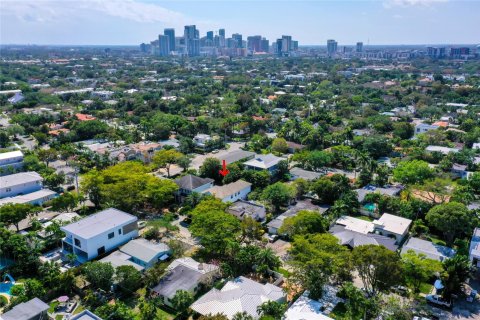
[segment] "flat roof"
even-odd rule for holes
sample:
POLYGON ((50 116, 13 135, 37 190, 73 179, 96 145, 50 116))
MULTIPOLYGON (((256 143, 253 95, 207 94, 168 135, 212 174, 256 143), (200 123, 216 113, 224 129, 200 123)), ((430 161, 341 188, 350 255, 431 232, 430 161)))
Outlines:
POLYGON ((255 156, 255 152, 240 150, 236 150, 231 152, 227 152, 227 153, 217 157, 221 162, 225 159, 226 164, 230 164, 255 156))
POLYGON ((336 224, 345 226, 345 229, 365 234, 373 232, 374 230, 375 225, 371 222, 356 218, 348 216, 343 216, 339 218, 338 218, 336 222, 336 224))
POLYGON ((257 155, 252 159, 246 162, 245 163, 246 166, 249 166, 263 169, 267 169, 278 164, 281 160, 285 160, 284 158, 278 157, 272 154, 268 154, 266 155, 257 155))
POLYGON ((3 188, 7 188, 27 183, 39 181, 43 181, 43 178, 36 172, 31 171, 29 172, 23 172, 0 177, 0 186, 3 188))
POLYGON ((138 238, 130 241, 126 244, 120 248, 120 251, 147 263, 153 259, 160 254, 166 253, 170 251, 170 247, 163 243, 154 243, 142 238, 138 238))
POLYGON ((21 151, 17 150, 17 151, 6 152, 4 153, 0 153, 0 160, 11 159, 9 158, 19 157, 23 157, 23 153, 21 151))
POLYGON ((405 233, 408 229, 412 222, 412 220, 398 216, 386 213, 384 213, 378 220, 374 220, 373 223, 375 226, 380 227, 387 231, 397 234, 401 235, 405 233))
POLYGON ((19 304, 14 307, 9 311, 0 316, 0 320, 28 320, 32 319, 42 313, 47 311, 49 309, 49 305, 44 302, 38 298, 33 298, 33 299, 19 304))
POLYGON ((30 193, 23 195, 19 195, 17 196, 0 199, 0 205, 6 204, 9 203, 13 203, 22 204, 41 199, 45 197, 49 197, 57 194, 57 193, 49 189, 41 189, 41 190, 30 193))
POLYGON ((119 226, 122 226, 128 223, 134 222, 138 220, 138 218, 130 214, 114 208, 109 208, 89 216, 78 221, 62 227, 62 230, 73 234, 84 239, 88 239, 103 233, 104 232, 119 226))

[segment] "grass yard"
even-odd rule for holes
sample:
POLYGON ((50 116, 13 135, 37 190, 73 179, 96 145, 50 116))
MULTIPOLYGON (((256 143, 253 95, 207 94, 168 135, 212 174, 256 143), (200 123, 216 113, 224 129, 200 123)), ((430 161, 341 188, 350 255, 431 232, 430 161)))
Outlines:
POLYGON ((56 301, 51 302, 49 306, 50 306, 48 310, 49 313, 53 313, 54 312, 56 307, 59 305, 59 302, 55 300, 56 301))
POLYGON ((420 286, 420 293, 426 294, 430 294, 431 290, 432 292, 433 286, 434 285, 427 283, 422 283, 420 286))

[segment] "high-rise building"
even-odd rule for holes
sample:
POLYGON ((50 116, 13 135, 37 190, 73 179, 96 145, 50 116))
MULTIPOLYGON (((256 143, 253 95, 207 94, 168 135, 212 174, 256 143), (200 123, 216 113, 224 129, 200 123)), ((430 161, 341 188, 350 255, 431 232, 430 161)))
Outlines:
POLYGON ((274 50, 277 55, 282 56, 282 51, 283 43, 282 39, 277 39, 276 41, 274 50))
POLYGON ((427 55, 432 58, 442 58, 446 56, 446 48, 444 47, 427 47, 427 55))
POLYGON ((242 36, 241 34, 235 33, 236 34, 232 34, 232 38, 236 43, 235 47, 238 48, 242 48, 243 46, 242 36))
POLYGON ((334 40, 333 39, 329 39, 328 41, 327 39, 327 52, 329 56, 330 56, 334 55, 337 51, 337 47, 338 43, 334 40))
POLYGON ((147 53, 148 51, 148 47, 147 47, 148 45, 144 43, 141 43, 140 46, 140 51, 143 53, 147 53))
POLYGON ((297 51, 298 49, 298 41, 292 41, 292 47, 293 51, 297 51))
POLYGON ((185 26, 184 33, 186 52, 189 56, 199 56, 200 52, 200 48, 199 33, 195 25, 187 25, 189 26, 185 26))
POLYGON ((452 48, 454 47, 450 48, 450 56, 454 58, 458 58, 462 56, 470 55, 470 48, 466 47, 464 47, 452 48))
POLYGON ((170 53, 170 37, 166 35, 159 35, 158 37, 159 49, 158 54, 161 56, 168 56, 170 53))
POLYGON ((356 45, 356 52, 359 53, 363 52, 363 42, 357 42, 356 45))
POLYGON ((225 29, 219 29, 218 33, 219 37, 219 47, 224 47, 226 46, 225 29))
POLYGON ((214 39, 214 32, 212 31, 207 31, 206 36, 207 39, 213 41, 214 39))
POLYGON ((261 46, 262 37, 259 35, 255 36, 251 36, 247 37, 247 49, 252 51, 254 52, 258 52, 262 51, 261 46))
POLYGON ((280 50, 284 53, 288 53, 291 51, 292 51, 292 36, 282 35, 282 50, 280 50))
POLYGON ((265 39, 267 38, 262 38, 261 43, 261 52, 267 52, 271 51, 269 49, 270 43, 269 45, 269 40, 265 39))
POLYGON ((169 37, 169 49, 170 51, 174 51, 176 50, 175 41, 175 29, 171 28, 167 28, 165 29, 164 30, 164 35, 169 37))

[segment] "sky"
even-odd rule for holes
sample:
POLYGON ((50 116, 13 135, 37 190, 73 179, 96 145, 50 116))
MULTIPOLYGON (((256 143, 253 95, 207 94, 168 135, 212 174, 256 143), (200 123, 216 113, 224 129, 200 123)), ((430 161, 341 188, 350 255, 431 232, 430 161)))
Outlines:
POLYGON ((184 25, 195 24, 203 37, 207 31, 225 28, 228 38, 233 33, 241 33, 245 40, 248 35, 261 35, 272 41, 284 35, 290 35, 302 45, 325 45, 327 39, 335 39, 342 45, 350 45, 362 40, 366 44, 480 44, 480 0, 349 0, 311 0, 307 1, 287 0, 218 0, 214 1, 184 0, 157 1, 145 0, 0 0, 0 44, 79 45, 133 45, 154 40, 166 27, 175 27, 177 36, 183 34, 184 25))

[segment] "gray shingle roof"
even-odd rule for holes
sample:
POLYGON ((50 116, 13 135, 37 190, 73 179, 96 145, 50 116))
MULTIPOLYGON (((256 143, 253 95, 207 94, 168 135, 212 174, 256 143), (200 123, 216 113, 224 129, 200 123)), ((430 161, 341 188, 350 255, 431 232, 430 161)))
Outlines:
POLYGON ((202 277, 202 273, 187 267, 183 265, 178 265, 167 273, 160 281, 152 290, 158 294, 170 298, 172 298, 178 290, 184 290, 189 291, 197 285, 202 277))
POLYGON ((437 261, 442 261, 455 255, 455 250, 445 246, 437 245, 429 241, 424 240, 419 238, 412 237, 405 243, 402 249, 401 253, 404 254, 409 250, 413 250, 417 253, 421 253, 426 255, 430 259, 439 260, 437 261))
POLYGON ((237 162, 255 156, 255 153, 253 152, 241 150, 234 150, 236 151, 229 152, 223 155, 218 157, 218 158, 221 162, 225 159, 226 164, 229 164, 237 162))
POLYGON ((236 216, 237 218, 242 219, 247 216, 249 216, 258 221, 263 221, 266 217, 266 210, 264 206, 259 205, 246 201, 242 200, 238 200, 228 207, 227 212, 231 214, 236 216))
POLYGON ((290 172, 291 174, 299 178, 301 178, 307 180, 314 180, 322 176, 322 174, 318 172, 315 172, 302 169, 302 168, 295 167, 290 170, 290 172))
POLYGON ((63 227, 61 229, 76 235, 81 238, 88 239, 100 234, 115 227, 124 225, 125 224, 137 221, 137 217, 117 209, 109 208, 104 210, 63 227))
POLYGON ((179 188, 187 190, 193 190, 206 184, 212 183, 215 180, 208 178, 202 178, 197 176, 191 175, 186 175, 186 176, 176 179, 175 182, 179 187, 179 188))
POLYGON ((291 207, 286 211, 274 219, 270 221, 267 225, 269 227, 279 229, 286 218, 289 217, 295 216, 298 212, 303 210, 316 211, 323 215, 326 211, 331 207, 327 205, 323 205, 317 206, 319 205, 312 204, 311 200, 304 200, 302 201, 298 201, 295 205, 291 207))
POLYGON ((371 244, 376 245, 383 245, 388 249, 392 251, 396 251, 399 246, 395 245, 396 240, 391 238, 380 235, 370 233, 366 234, 349 230, 340 225, 336 225, 329 229, 332 234, 339 239, 341 244, 354 248, 358 246, 371 244))

